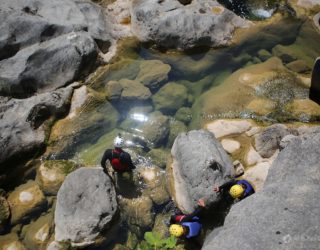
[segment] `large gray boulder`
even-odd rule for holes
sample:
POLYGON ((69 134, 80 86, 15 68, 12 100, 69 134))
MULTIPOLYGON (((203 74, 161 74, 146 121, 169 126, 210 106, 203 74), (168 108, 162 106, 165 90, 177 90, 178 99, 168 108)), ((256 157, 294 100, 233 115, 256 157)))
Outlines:
POLYGON ((51 90, 69 83, 75 78, 79 78, 91 70, 97 56, 98 49, 96 43, 102 52, 107 52, 110 45, 114 40, 110 30, 110 23, 101 8, 97 5, 89 1, 83 0, 45 0, 41 1, 33 0, 5 0, 1 2, 0 21, 0 94, 14 96, 25 97, 40 89, 40 92, 51 90))
POLYGON ((61 87, 77 78, 86 72, 95 61, 97 54, 96 46, 93 39, 85 32, 80 32, 63 35, 43 43, 33 45, 21 50, 14 57, 0 61, 0 94, 10 96, 26 97, 36 92, 46 92, 61 87))
POLYGON ((0 97, 0 136, 1 140, 0 147, 0 171, 2 171, 4 167, 9 168, 13 166, 7 162, 13 161, 15 162, 23 160, 27 156, 37 151, 45 145, 46 135, 50 125, 47 121, 53 121, 58 117, 65 114, 68 110, 73 89, 72 86, 54 91, 50 92, 25 99, 11 99, 3 97, 0 97))
POLYGON ((320 189, 319 161, 320 153, 320 133, 314 133, 294 138, 280 153, 274 162, 270 169, 266 182, 262 191, 257 193, 234 205, 227 216, 223 227, 215 230, 208 236, 202 249, 204 250, 219 249, 245 249, 249 250, 264 249, 288 249, 292 250, 301 249, 307 249, 311 250, 319 249, 320 202, 318 196, 320 189))
POLYGON ((248 27, 249 22, 241 18, 229 10, 225 8, 216 1, 202 0, 192 1, 191 4, 185 5, 176 0, 171 1, 145 0, 135 0, 132 2, 131 15, 131 26, 133 34, 141 41, 146 42, 154 42, 158 45, 164 47, 183 49, 188 49, 199 46, 208 46, 217 47, 225 45, 231 40, 233 31, 239 27, 248 27))
POLYGON ((174 143, 171 152, 173 160, 171 165, 167 166, 167 172, 172 189, 171 191, 177 206, 185 213, 191 213, 197 205, 197 200, 203 197, 206 201, 206 204, 211 205, 219 201, 219 197, 212 191, 213 185, 220 185, 229 180, 233 173, 233 166, 231 161, 227 154, 223 149, 220 143, 211 132, 203 130, 194 130, 187 133, 183 133, 179 134, 174 143))
POLYGON ((71 241, 72 246, 85 246, 93 244, 97 241, 107 237, 107 231, 116 217, 118 209, 115 190, 111 179, 103 172, 102 168, 80 168, 67 176, 57 195, 57 201, 55 213, 55 241, 71 241))

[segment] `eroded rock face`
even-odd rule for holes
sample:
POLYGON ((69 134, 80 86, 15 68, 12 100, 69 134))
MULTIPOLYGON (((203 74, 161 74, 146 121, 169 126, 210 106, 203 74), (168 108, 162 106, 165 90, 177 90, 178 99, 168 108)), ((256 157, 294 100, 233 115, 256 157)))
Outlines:
POLYGON ((178 1, 137 0, 132 2, 131 17, 131 26, 133 34, 140 40, 144 42, 152 41, 158 45, 164 47, 183 49, 187 49, 199 46, 209 46, 216 47, 228 44, 232 36, 232 32, 239 27, 248 27, 249 22, 237 16, 232 12, 225 8, 216 1, 210 1, 204 0, 198 1, 194 1, 187 5, 183 5, 178 1))
POLYGON ((114 40, 110 31, 109 22, 100 7, 88 1, 59 0, 55 1, 45 0, 40 2, 35 0, 26 1, 20 0, 4 1, 1 7, 0 20, 2 24, 0 28, 1 35, 0 42, 0 93, 3 95, 26 97, 35 92, 42 92, 61 87, 91 70, 97 56, 99 47, 102 52, 107 52, 110 45, 114 40))
POLYGON ((319 173, 320 137, 320 133, 307 134, 300 137, 296 137, 282 150, 270 169, 265 185, 261 191, 234 205, 227 216, 223 227, 215 230, 208 236, 202 249, 204 250, 219 249, 275 249, 319 249, 319 244, 318 237, 320 218, 319 201, 318 197, 320 176, 319 173))
POLYGON ((204 197, 208 205, 218 201, 217 195, 212 191, 212 187, 223 183, 229 180, 230 176, 233 175, 233 164, 219 142, 216 139, 212 133, 204 130, 194 130, 187 133, 182 133, 176 138, 171 151, 173 162, 171 166, 167 167, 168 176, 172 175, 173 189, 172 194, 177 205, 184 213, 191 213, 196 206, 197 200, 204 197))
POLYGON ((0 168, 8 167, 7 162, 13 160, 18 161, 40 149, 44 144, 46 137, 45 133, 48 128, 46 121, 50 120, 53 121, 58 117, 66 113, 67 112, 73 90, 71 86, 70 87, 39 95, 25 99, 10 99, 2 98, 0 101, 1 108, 0 113, 1 120, 0 127, 0 136, 1 140, 0 149, 0 168))
POLYGON ((55 241, 66 241, 70 240, 73 246, 84 246, 94 244, 97 239, 101 237, 107 237, 106 232, 110 227, 112 222, 115 218, 118 210, 115 190, 111 180, 108 176, 104 174, 102 168, 81 168, 68 175, 58 193, 55 214, 55 241))

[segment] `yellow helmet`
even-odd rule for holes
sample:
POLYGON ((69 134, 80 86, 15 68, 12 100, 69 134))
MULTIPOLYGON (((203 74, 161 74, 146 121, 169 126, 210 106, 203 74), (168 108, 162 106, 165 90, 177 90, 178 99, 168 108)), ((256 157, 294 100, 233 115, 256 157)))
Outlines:
POLYGON ((172 224, 169 229, 170 234, 176 237, 179 237, 183 235, 184 231, 183 227, 180 225, 176 224, 172 224))
POLYGON ((244 189, 241 185, 235 184, 237 185, 234 185, 230 188, 229 193, 234 199, 238 198, 242 196, 245 190, 244 189))

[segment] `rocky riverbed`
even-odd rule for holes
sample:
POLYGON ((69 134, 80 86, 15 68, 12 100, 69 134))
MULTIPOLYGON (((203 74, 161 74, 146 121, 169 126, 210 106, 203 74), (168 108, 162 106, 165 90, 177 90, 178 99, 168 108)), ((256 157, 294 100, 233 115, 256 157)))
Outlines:
MULTIPOLYGON (((315 195, 319 187, 318 151, 320 106, 308 98, 313 62, 320 53, 319 13, 320 6, 317 1, 251 1, 230 5, 229 1, 192 0, 158 1, 153 0, 39 1, 5 0, 0 5, 0 141, 0 246, 4 249, 139 249, 145 232, 159 233, 163 238, 168 236, 167 223, 170 216, 177 208, 188 214, 194 209, 199 198, 205 198, 208 209, 201 241, 204 249, 230 249, 236 247, 252 249, 318 249, 319 202, 315 195), (127 149, 137 167, 132 176, 126 174, 117 184, 102 172, 99 163, 105 149, 112 147, 112 141, 119 132, 124 136, 127 149), (223 202, 212 190, 212 186, 222 184, 239 174, 253 184, 258 193, 228 208, 221 206, 223 202)), ((187 241, 177 242, 175 249, 201 249, 187 241)))

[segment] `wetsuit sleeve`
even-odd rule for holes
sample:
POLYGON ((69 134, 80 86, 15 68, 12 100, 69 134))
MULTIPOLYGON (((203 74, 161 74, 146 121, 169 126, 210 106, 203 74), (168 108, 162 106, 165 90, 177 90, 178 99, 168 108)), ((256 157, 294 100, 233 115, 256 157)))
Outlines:
POLYGON ((101 161, 101 165, 104 170, 106 169, 106 162, 107 160, 111 161, 112 155, 112 151, 111 149, 107 149, 104 153, 101 161))
POLYGON ((194 217, 200 214, 204 209, 204 207, 198 206, 192 213, 187 215, 180 221, 181 223, 185 222, 192 221, 193 217, 194 217))
POLYGON ((230 181, 225 183, 219 187, 219 190, 225 191, 226 189, 230 189, 231 187, 237 183, 237 181, 236 180, 232 180, 230 181))

